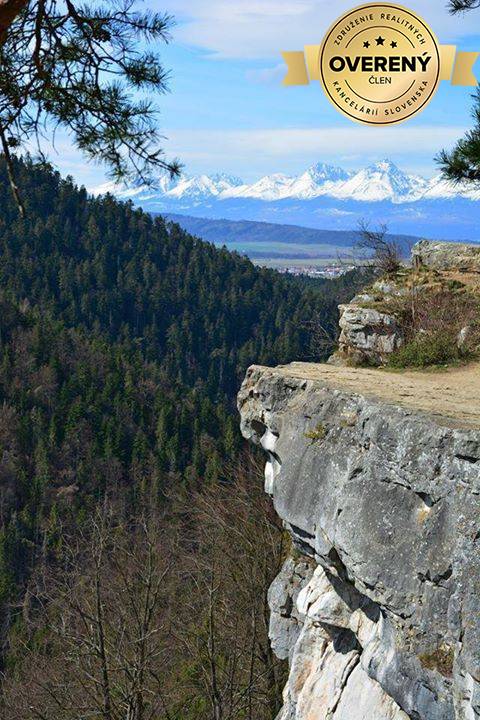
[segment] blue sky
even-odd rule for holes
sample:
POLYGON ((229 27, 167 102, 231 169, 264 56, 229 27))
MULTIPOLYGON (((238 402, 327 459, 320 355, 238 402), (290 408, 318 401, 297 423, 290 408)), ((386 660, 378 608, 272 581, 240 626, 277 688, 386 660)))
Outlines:
MULTIPOLYGON (((399 126, 374 128, 358 125, 340 115, 329 103, 316 82, 307 87, 286 88, 281 85, 284 69, 280 51, 301 50, 305 44, 319 43, 328 27, 340 14, 360 3, 325 0, 167 0, 147 0, 146 5, 173 14, 177 20, 171 45, 159 47, 165 65, 171 70, 170 94, 159 98, 161 130, 166 136, 165 149, 169 157, 178 157, 184 164, 186 174, 226 172, 251 181, 271 172, 298 173, 314 162, 323 161, 355 169, 388 156, 404 169, 426 175, 435 174, 433 157, 440 148, 451 145, 469 126, 472 88, 453 87, 444 82, 430 105, 416 118, 399 126)), ((413 0, 406 5, 421 14, 434 30, 442 43, 455 43, 463 50, 480 50, 480 11, 453 18, 447 13, 444 0, 413 0)), ((58 168, 90 187, 100 184, 105 178, 103 170, 84 161, 74 149, 66 136, 62 136, 50 158, 58 168)))

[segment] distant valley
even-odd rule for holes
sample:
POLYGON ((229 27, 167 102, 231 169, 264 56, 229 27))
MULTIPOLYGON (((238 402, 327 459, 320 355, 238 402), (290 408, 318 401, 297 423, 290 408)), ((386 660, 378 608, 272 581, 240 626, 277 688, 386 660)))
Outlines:
MULTIPOLYGON (((247 221, 218 220, 177 214, 166 214, 167 219, 177 223, 188 232, 218 246, 224 246, 247 256, 258 264, 280 267, 320 266, 330 261, 336 262, 339 258, 348 259, 358 238, 358 231, 322 230, 292 225, 247 221)), ((418 241, 418 237, 394 234, 394 238, 407 255, 414 243, 418 241)))

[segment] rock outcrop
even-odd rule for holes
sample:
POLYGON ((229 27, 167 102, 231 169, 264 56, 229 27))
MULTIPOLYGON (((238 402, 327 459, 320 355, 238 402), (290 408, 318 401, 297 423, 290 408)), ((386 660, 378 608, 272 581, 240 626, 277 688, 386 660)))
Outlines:
POLYGON ((437 242, 424 240, 415 244, 412 249, 412 262, 415 267, 425 267, 439 271, 451 271, 456 270, 462 273, 480 273, 480 244, 475 244, 455 243, 437 242))
MULTIPOLYGON (((413 247, 411 267, 404 267, 390 281, 378 280, 365 291, 357 295, 347 304, 340 305, 340 333, 337 350, 329 361, 333 365, 376 366, 386 365, 394 354, 421 332, 432 332, 432 318, 436 307, 435 294, 449 295, 453 311, 459 307, 456 301, 468 292, 480 302, 480 245, 421 241, 413 247)), ((466 344, 469 335, 473 343, 477 344, 478 327, 474 333, 471 327, 472 318, 466 312, 465 323, 458 328, 459 346, 468 350, 466 344)))
MULTIPOLYGON (((371 293, 358 295, 348 304, 339 305, 340 317, 339 321, 340 333, 338 344, 338 350, 332 358, 331 363, 378 366, 383 365, 391 354, 404 345, 405 335, 401 323, 394 314, 382 311, 371 306, 373 295, 380 291, 384 294, 386 284, 379 282, 374 284, 371 293)), ((398 295, 398 291, 388 284, 387 292, 398 295)))
POLYGON ((284 368, 250 367, 238 397, 243 435, 263 447, 268 457, 264 484, 296 547, 270 591, 272 645, 279 658, 289 658, 290 672, 279 720, 475 720, 480 717, 480 408, 466 414, 455 410, 455 392, 438 404, 443 410, 433 415, 430 404, 422 407, 422 376, 413 374, 408 381, 414 388, 406 403, 388 398, 388 382, 394 383, 396 376, 374 371, 295 364, 284 368), (378 375, 378 394, 370 378, 378 375))

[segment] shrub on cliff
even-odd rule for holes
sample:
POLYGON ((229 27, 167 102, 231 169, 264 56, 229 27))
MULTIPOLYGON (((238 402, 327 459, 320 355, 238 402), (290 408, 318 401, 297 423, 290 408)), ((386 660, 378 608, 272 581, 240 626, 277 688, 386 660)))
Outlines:
POLYGON ((389 361, 389 366, 394 368, 425 367, 429 366, 450 364, 458 361, 463 357, 461 351, 448 332, 441 332, 434 334, 422 333, 409 342, 392 355, 389 361))
POLYGON ((442 365, 470 359, 476 355, 480 346, 480 299, 460 283, 449 281, 437 288, 414 286, 410 295, 404 298, 402 315, 406 340, 405 344, 390 357, 389 366, 398 368, 413 367, 424 367, 432 365, 442 365))
POLYGON ((380 276, 394 277, 400 270, 402 266, 402 257, 401 248, 398 242, 388 235, 388 229, 386 225, 382 224, 376 229, 371 229, 368 223, 362 220, 359 224, 359 240, 357 241, 355 249, 361 253, 366 253, 367 260, 371 266, 377 271, 380 276))

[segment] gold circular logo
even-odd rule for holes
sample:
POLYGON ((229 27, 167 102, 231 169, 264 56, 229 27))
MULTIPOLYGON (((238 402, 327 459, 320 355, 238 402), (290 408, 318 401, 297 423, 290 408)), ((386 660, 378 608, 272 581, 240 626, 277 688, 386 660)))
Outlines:
POLYGON ((320 52, 320 78, 327 96, 341 112, 356 121, 371 125, 389 125, 404 121, 421 111, 434 96, 440 82, 440 53, 437 38, 426 24, 418 15, 400 6, 382 3, 364 5, 356 8, 342 16, 329 30, 322 44, 320 52))

